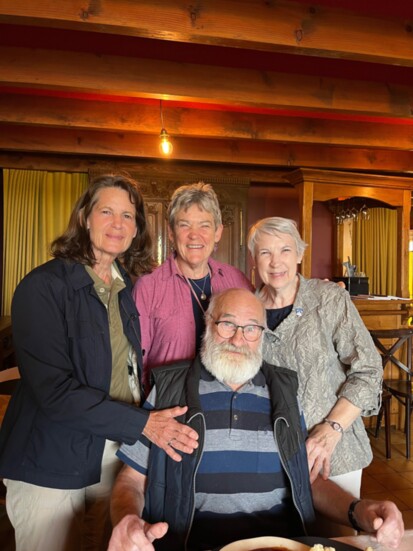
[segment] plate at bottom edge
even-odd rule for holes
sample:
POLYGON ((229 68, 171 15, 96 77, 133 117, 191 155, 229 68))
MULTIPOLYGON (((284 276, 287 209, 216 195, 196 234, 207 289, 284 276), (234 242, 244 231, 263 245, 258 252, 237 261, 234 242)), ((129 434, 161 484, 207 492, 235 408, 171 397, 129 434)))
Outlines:
POLYGON ((282 548, 283 550, 294 551, 308 551, 311 547, 304 543, 289 539, 277 537, 265 536, 261 537, 246 539, 233 542, 221 548, 220 551, 250 551, 262 549, 271 549, 282 548))
POLYGON ((337 551, 360 551, 360 548, 358 548, 349 544, 331 539, 323 537, 307 536, 303 536, 295 539, 299 542, 306 544, 311 547, 318 543, 322 544, 325 547, 333 547, 337 551))

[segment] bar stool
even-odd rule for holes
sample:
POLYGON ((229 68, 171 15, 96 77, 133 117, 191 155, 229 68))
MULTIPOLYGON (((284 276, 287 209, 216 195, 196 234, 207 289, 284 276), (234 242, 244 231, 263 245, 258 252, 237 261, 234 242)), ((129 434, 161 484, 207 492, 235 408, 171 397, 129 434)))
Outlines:
POLYGON ((410 435, 411 413, 413 400, 412 381, 412 352, 413 328, 403 328, 399 329, 389 329, 371 330, 370 333, 376 346, 381 353, 383 369, 389 362, 401 370, 401 379, 383 379, 383 392, 387 391, 399 401, 405 409, 406 458, 410 459, 410 435), (406 344, 407 359, 405 365, 400 359, 395 356, 396 352, 401 349, 404 344, 406 344))

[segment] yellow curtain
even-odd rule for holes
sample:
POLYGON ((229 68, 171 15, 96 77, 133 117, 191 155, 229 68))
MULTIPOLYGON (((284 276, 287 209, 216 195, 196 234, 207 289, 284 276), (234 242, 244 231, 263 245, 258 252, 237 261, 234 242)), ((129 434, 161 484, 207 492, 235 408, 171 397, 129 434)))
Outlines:
POLYGON ((88 185, 88 174, 3 169, 4 208, 2 315, 10 315, 11 300, 16 286, 23 277, 35 267, 50 259, 49 248, 53 239, 62 233, 67 226, 72 209, 77 198, 81 195, 88 185))
POLYGON ((353 262, 357 267, 357 272, 364 272, 369 278, 369 293, 379 295, 396 295, 397 251, 397 211, 384 208, 369 208, 369 220, 359 220, 353 224, 353 237, 352 246, 353 262))

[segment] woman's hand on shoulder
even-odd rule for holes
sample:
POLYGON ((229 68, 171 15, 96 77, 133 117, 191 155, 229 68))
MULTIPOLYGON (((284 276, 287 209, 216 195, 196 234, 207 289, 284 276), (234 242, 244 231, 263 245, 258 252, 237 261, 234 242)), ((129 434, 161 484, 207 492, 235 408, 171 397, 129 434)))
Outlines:
MULTIPOLYGON (((340 287, 344 289, 346 289, 345 283, 343 281, 339 281, 335 283, 337 284, 339 288, 340 287)), ((323 281, 328 281, 326 282, 331 281, 327 278, 324 278, 323 281)))

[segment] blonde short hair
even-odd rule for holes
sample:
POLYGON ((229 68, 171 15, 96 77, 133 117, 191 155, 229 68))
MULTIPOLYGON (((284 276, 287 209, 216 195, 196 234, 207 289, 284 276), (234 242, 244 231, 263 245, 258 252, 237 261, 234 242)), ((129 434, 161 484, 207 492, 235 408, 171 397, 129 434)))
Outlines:
POLYGON ((306 249, 307 245, 302 239, 298 231, 296 222, 290 219, 279 217, 268 217, 258 221, 250 228, 247 239, 248 248, 253 258, 255 255, 256 242, 263 233, 275 236, 281 233, 288 234, 294 239, 298 256, 302 255, 306 249))

